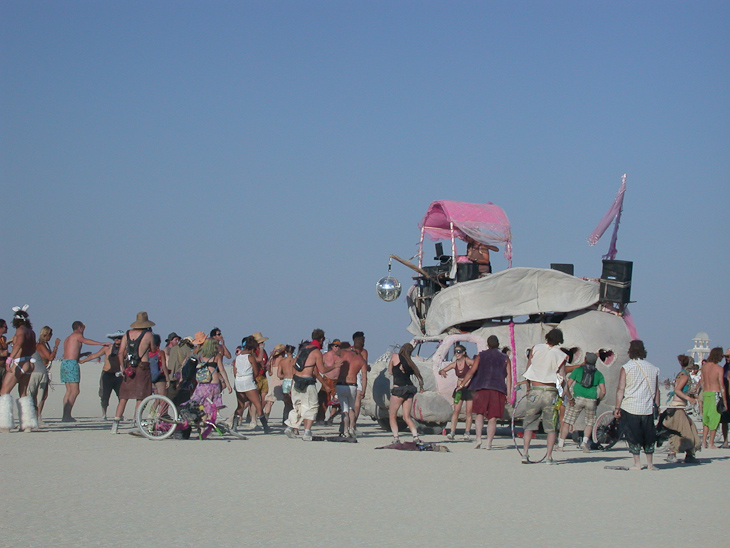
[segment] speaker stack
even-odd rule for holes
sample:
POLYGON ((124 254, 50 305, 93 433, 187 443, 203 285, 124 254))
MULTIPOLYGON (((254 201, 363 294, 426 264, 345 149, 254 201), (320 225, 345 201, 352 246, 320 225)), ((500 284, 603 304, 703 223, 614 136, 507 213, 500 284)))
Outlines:
POLYGON ((600 301, 626 304, 630 302, 631 282, 632 276, 633 262, 629 261, 611 260, 603 260, 603 269, 600 281, 600 301))

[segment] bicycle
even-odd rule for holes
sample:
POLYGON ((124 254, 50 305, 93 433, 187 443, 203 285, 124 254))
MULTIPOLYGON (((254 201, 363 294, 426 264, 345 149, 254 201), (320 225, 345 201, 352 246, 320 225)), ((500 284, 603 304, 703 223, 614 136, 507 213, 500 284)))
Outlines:
POLYGON ((210 418, 206 415, 203 405, 192 400, 180 406, 180 411, 171 400, 165 396, 154 394, 144 399, 140 404, 136 412, 136 425, 143 436, 152 440, 161 440, 169 438, 180 427, 186 440, 185 432, 189 433, 193 427, 199 429, 198 439, 206 439, 211 432, 215 430, 221 436, 230 435, 238 439, 246 440, 247 437, 231 429, 225 422, 217 421, 217 410, 214 405, 210 418))
POLYGON ((591 436, 594 443, 598 445, 600 449, 605 450, 611 449, 619 440, 624 437, 619 427, 619 419, 616 418, 613 411, 606 411, 597 418, 591 436))

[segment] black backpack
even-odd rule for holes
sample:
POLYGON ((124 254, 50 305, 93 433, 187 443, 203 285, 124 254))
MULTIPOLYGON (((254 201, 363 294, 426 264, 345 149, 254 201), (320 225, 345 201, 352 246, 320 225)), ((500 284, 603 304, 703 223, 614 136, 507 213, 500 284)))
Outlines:
POLYGON ((310 354, 315 348, 314 346, 306 346, 310 343, 304 342, 301 343, 298 351, 296 360, 294 365, 294 369, 299 372, 304 370, 307 359, 310 354))
POLYGON ((129 330, 126 334, 127 338, 126 357, 126 361, 127 365, 134 368, 138 367, 142 360, 139 354, 139 346, 142 339, 149 329, 144 329, 136 340, 131 340, 129 336, 129 330))
POLYGON ((580 384, 585 388, 591 388, 593 385, 596 369, 596 365, 594 364, 585 363, 583 366, 583 375, 580 384))

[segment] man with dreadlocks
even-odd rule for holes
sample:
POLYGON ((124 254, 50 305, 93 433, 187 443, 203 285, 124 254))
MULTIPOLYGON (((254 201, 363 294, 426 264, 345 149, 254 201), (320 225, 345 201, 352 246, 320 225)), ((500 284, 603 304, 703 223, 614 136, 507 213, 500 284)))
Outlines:
POLYGON ((606 394, 604 375, 596 369, 597 357, 596 353, 588 352, 585 356, 585 361, 568 375, 568 384, 567 399, 568 403, 560 433, 557 450, 562 451, 571 426, 574 426, 581 411, 585 411, 585 427, 583 440, 581 446, 584 452, 590 452, 591 433, 596 421, 596 410, 599 403, 606 394))
POLYGON ((16 330, 13 340, 13 349, 4 364, 6 371, 0 391, 0 432, 8 432, 14 427, 12 390, 17 384, 19 393, 19 415, 20 429, 28 433, 37 426, 37 419, 33 399, 27 395, 27 390, 35 360, 32 356, 36 351, 36 337, 27 313, 28 305, 22 307, 13 307, 13 326, 16 330))

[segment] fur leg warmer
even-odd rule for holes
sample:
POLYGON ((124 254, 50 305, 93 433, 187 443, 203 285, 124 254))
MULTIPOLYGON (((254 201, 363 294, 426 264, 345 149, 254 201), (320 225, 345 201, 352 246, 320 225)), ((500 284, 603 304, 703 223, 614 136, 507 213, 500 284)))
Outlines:
POLYGON ((13 396, 9 394, 0 396, 0 431, 8 431, 14 428, 13 396))
POLYGON ((31 396, 26 396, 18 399, 20 430, 27 432, 29 432, 33 429, 38 428, 37 416, 35 406, 31 396))

